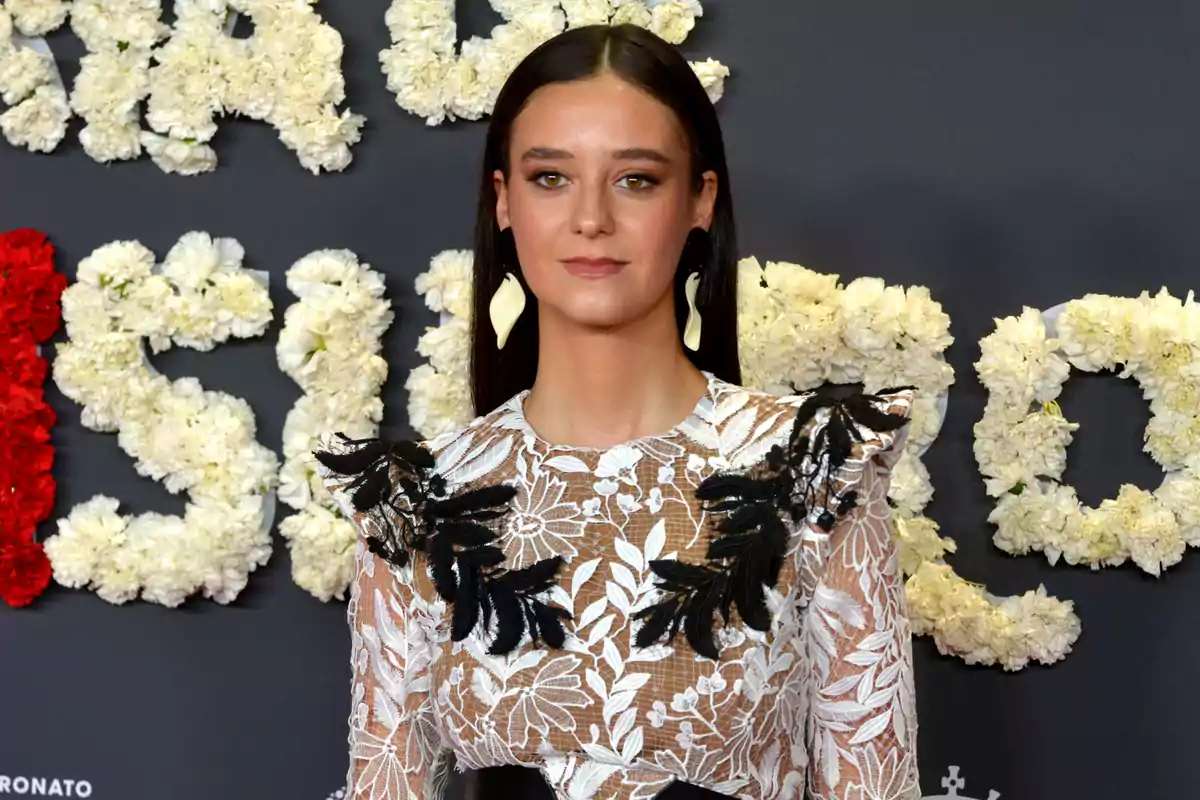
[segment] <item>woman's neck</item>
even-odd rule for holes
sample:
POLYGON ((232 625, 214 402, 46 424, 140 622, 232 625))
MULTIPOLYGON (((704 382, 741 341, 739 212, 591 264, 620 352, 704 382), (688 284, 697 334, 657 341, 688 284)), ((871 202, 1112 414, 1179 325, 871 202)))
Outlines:
POLYGON ((537 378, 523 405, 526 420, 544 441, 570 446, 604 448, 666 432, 688 417, 707 390, 707 379, 684 355, 675 324, 673 316, 655 314, 617 331, 593 331, 547 314, 539 314, 539 345, 537 378))

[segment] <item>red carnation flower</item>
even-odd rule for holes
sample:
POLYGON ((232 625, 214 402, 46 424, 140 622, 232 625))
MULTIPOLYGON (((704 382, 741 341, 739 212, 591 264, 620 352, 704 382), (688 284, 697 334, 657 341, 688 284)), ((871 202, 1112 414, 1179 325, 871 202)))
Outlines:
POLYGON ((0 376, 23 386, 40 390, 47 376, 47 362, 37 353, 37 344, 29 333, 0 338, 0 376))
POLYGON ((49 434, 57 418, 43 398, 43 384, 47 375, 47 363, 37 352, 37 342, 47 340, 57 329, 61 320, 60 297, 66 286, 66 278, 53 269, 53 248, 42 233, 31 229, 22 229, 0 235, 0 454, 0 571, 0 597, 12 607, 29 605, 50 583, 52 568, 42 545, 35 541, 36 525, 51 514, 57 486, 50 472, 55 457, 49 434))
POLYGON ((15 501, 15 492, 0 493, 0 541, 10 536, 21 535, 32 538, 34 533, 32 527, 24 524, 19 517, 19 509, 15 501))
POLYGON ((0 531, 0 597, 11 607, 27 606, 46 589, 51 579, 52 568, 42 545, 33 541, 31 537, 0 531))
POLYGON ((52 510, 56 487, 53 478, 48 474, 43 474, 34 478, 26 479, 10 493, 0 495, 0 542, 13 537, 36 540, 37 524, 47 518, 52 510), (26 497, 18 502, 22 494, 26 497))
POLYGON ((47 429, 55 424, 56 416, 52 409, 42 398, 42 387, 28 388, 19 384, 8 381, 5 376, 0 375, 0 418, 5 428, 40 428, 47 429))
POLYGON ((28 263, 47 263, 52 261, 55 251, 43 232, 31 228, 21 228, 12 230, 0 236, 0 246, 8 249, 28 263))
POLYGON ((50 473, 40 473, 33 475, 17 475, 12 485, 13 489, 7 494, 0 494, 0 525, 7 531, 17 531, 32 537, 38 523, 47 518, 52 511, 56 493, 56 483, 50 473))
POLYGON ((31 229, 21 229, 0 235, 0 338, 27 332, 38 341, 44 341, 54 334, 61 320, 60 298, 67 285, 66 277, 53 270, 53 247, 47 243, 44 235, 31 229))
POLYGON ((49 429, 42 427, 30 427, 22 429, 10 430, 0 435, 0 442, 4 442, 13 463, 13 470, 22 474, 33 474, 50 471, 54 460, 54 450, 50 442, 49 429))

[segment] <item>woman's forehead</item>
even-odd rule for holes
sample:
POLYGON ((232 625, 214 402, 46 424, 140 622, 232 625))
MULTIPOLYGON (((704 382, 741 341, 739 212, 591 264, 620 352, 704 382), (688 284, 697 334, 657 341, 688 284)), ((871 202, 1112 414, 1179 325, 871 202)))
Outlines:
POLYGON ((638 149, 663 151, 686 147, 686 139, 674 111, 645 91, 609 72, 596 77, 564 83, 549 84, 536 91, 514 122, 511 143, 514 151, 535 148, 573 152, 575 150, 613 152, 638 149))

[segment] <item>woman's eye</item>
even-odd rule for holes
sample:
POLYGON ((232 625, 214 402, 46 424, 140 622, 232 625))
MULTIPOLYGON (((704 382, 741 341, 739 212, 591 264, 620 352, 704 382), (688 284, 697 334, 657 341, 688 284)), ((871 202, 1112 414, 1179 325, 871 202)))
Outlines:
POLYGON ((618 181, 626 188, 635 191, 643 191, 657 184, 657 181, 652 177, 648 175, 635 174, 625 176, 618 181))
POLYGON ((534 182, 540 186, 547 188, 558 188, 565 183, 565 179, 561 174, 550 172, 542 172, 534 176, 534 182))

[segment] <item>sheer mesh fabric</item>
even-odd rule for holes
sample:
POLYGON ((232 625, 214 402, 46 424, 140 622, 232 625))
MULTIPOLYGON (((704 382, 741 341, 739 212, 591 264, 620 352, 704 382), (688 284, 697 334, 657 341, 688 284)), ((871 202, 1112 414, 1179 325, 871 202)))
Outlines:
MULTIPOLYGON (((862 431, 849 461, 837 471, 836 483, 857 488, 861 501, 826 534, 810 519, 792 526, 788 557, 770 599, 772 630, 758 633, 734 618, 719 626, 720 659, 698 657, 681 634, 668 643, 639 649, 632 642, 640 624, 631 615, 660 598, 648 562, 667 558, 703 564, 716 519, 693 495, 701 480, 717 472, 757 473, 771 447, 786 442, 802 397, 779 398, 729 385, 710 376, 708 393, 688 419, 668 433, 604 450, 552 446, 540 439, 523 418, 523 394, 469 426, 426 443, 437 458, 437 471, 456 487, 511 483, 518 491, 497 527, 507 566, 517 569, 557 554, 566 559, 551 599, 572 613, 564 650, 524 643, 509 655, 488 655, 490 637, 481 624, 464 642, 450 641, 448 605, 437 596, 420 555, 409 568, 397 568, 367 551, 363 542, 387 522, 361 514, 356 576, 350 606, 354 668, 349 787, 352 798, 441 798, 451 765, 478 768, 516 763, 539 769, 559 798, 652 798, 677 779, 745 800, 776 798, 907 800, 917 799, 916 724, 908 625, 886 494, 889 470, 902 445, 904 431, 862 431)), ((903 391, 880 399, 879 410, 906 417, 912 397, 903 391)), ((349 512, 344 479, 326 474, 327 486, 349 512)), ((825 423, 819 413, 809 433, 825 423)))

